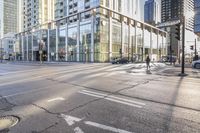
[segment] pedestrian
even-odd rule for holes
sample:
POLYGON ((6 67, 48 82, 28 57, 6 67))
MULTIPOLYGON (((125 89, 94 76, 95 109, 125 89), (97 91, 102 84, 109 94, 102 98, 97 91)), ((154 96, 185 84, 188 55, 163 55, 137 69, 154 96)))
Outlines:
POLYGON ((151 69, 150 68, 150 59, 148 55, 146 59, 147 70, 151 69))

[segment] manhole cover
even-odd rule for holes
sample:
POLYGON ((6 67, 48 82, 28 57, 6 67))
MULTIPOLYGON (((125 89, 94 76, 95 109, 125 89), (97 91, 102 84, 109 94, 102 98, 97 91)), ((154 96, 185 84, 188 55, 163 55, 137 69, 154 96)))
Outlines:
POLYGON ((14 126, 19 122, 19 118, 14 116, 2 116, 4 117, 0 117, 0 131, 7 129, 14 126))

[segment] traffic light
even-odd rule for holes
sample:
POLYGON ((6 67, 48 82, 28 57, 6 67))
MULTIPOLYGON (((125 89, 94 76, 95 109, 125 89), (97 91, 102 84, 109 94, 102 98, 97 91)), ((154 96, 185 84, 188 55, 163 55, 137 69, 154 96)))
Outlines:
POLYGON ((176 34, 175 38, 180 41, 180 31, 181 31, 180 27, 180 23, 179 23, 175 25, 176 27, 175 28, 176 32, 175 30, 175 36, 176 34))
POLYGON ((192 44, 190 47, 191 50, 194 50, 194 46, 192 44))

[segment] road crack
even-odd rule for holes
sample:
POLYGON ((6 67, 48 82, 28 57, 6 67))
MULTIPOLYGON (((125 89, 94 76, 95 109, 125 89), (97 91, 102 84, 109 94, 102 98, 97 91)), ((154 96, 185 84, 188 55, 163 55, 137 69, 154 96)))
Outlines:
POLYGON ((16 106, 16 105, 8 101, 9 100, 4 97, 5 96, 0 95, 0 110, 5 111, 13 110, 11 109, 16 106))

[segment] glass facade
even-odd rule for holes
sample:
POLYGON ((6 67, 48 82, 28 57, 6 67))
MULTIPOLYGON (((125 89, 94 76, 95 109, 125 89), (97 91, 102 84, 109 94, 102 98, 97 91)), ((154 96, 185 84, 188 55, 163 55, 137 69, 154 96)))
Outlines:
POLYGON ((108 62, 115 58, 126 58, 133 62, 139 62, 144 61, 146 56, 149 55, 153 60, 158 61, 162 56, 166 55, 166 32, 160 30, 156 28, 137 21, 133 19, 123 15, 119 13, 113 12, 108 9, 104 9, 103 7, 99 7, 94 10, 92 9, 88 11, 78 13, 75 15, 59 21, 66 21, 66 24, 62 25, 58 24, 61 22, 52 23, 50 27, 55 27, 55 29, 48 29, 32 33, 32 35, 27 35, 23 37, 23 41, 20 41, 23 45, 22 55, 24 60, 31 60, 35 61, 39 60, 40 55, 39 51, 43 50, 42 55, 42 60, 47 61, 58 61, 81 62, 108 62), (43 46, 42 49, 39 45, 42 41, 43 46), (41 42, 40 40, 40 33, 41 34, 41 42))
POLYGON ((200 1, 199 0, 195 0, 195 22, 194 29, 195 33, 200 33, 200 1))

